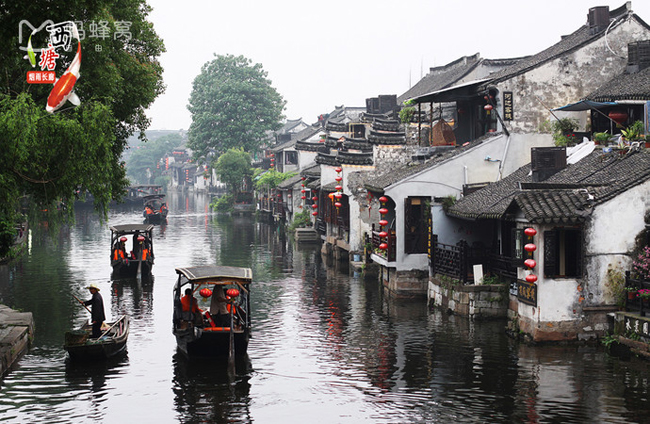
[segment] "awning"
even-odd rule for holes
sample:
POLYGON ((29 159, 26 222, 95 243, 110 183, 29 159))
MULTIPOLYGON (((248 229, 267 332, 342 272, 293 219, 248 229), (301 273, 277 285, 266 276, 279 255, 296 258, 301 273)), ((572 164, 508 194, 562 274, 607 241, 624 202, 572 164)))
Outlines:
POLYGON ((552 109, 552 111, 581 111, 593 109, 597 109, 610 106, 614 106, 618 104, 617 102, 598 102, 586 100, 581 100, 581 101, 556 108, 552 109))
POLYGON ((412 100, 417 103, 438 102, 442 103, 445 102, 451 102, 455 101, 460 97, 464 97, 473 94, 472 89, 489 80, 489 78, 470 81, 453 86, 438 90, 418 96, 412 98, 407 100, 412 100))

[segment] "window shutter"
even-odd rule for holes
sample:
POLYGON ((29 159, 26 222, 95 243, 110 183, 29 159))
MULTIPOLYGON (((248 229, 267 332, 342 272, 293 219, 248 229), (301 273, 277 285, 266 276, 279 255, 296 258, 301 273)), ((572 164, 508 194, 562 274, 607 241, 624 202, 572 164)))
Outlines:
POLYGON ((557 244, 557 231, 544 231, 544 275, 547 277, 552 277, 556 275, 558 271, 557 244))

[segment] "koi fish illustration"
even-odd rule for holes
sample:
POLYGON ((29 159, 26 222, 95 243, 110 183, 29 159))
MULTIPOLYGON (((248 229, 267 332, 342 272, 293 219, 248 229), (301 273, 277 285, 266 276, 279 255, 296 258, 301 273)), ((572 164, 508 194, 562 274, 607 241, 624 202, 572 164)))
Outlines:
POLYGON ((32 67, 36 67, 36 61, 34 49, 33 49, 31 41, 33 33, 29 36, 27 47, 27 52, 28 54, 24 58, 28 59, 32 67))
POLYGON ((79 73, 81 61, 81 44, 77 28, 75 22, 70 22, 72 29, 74 38, 78 39, 77 51, 71 64, 61 77, 56 80, 47 101, 46 111, 52 113, 58 109, 68 100, 75 105, 80 105, 80 100, 73 90, 76 82, 80 75, 79 73))

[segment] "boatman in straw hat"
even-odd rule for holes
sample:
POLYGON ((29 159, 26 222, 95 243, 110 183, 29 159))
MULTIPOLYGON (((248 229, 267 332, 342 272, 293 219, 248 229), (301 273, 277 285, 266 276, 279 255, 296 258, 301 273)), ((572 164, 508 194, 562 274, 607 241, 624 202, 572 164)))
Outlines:
POLYGON ((102 297, 99 292, 99 288, 96 285, 92 284, 87 287, 92 295, 92 298, 84 303, 85 306, 91 305, 92 338, 99 338, 101 335, 101 327, 105 319, 104 306, 102 297))

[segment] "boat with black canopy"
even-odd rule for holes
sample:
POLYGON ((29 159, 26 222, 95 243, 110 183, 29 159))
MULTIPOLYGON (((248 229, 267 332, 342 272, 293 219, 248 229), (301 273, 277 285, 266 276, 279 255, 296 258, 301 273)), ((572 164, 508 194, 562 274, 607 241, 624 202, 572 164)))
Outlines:
POLYGON ((250 284, 252 280, 252 271, 248 268, 225 266, 197 266, 195 267, 176 268, 178 278, 173 291, 173 330, 179 350, 191 357, 212 357, 225 356, 234 360, 235 355, 246 354, 251 330, 250 307, 250 284))
POLYGON ((151 195, 147 195, 143 197, 144 206, 143 215, 147 223, 159 224, 166 222, 168 211, 168 207, 165 198, 165 194, 155 194, 151 195))
POLYGON ((111 255, 110 259, 114 278, 126 278, 147 277, 151 272, 155 259, 153 243, 153 233, 154 225, 150 224, 126 224, 111 226, 111 255))

